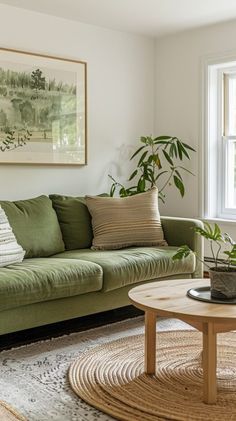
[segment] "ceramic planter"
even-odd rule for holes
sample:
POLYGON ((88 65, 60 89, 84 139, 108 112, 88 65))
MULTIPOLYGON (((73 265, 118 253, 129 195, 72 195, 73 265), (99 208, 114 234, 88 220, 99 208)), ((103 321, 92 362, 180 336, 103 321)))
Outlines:
POLYGON ((219 267, 217 268, 212 268, 209 270, 209 274, 211 282, 211 294, 212 298, 215 298, 225 300, 232 298, 236 298, 236 269, 231 268, 229 269, 226 267, 219 267))

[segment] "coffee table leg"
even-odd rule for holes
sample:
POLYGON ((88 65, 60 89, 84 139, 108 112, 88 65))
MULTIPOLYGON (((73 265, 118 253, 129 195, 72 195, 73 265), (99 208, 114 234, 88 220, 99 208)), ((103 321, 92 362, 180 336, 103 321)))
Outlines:
POLYGON ((216 346, 216 334, 213 329, 214 326, 213 323, 204 323, 203 326, 203 401, 208 404, 212 404, 216 403, 217 393, 217 383, 216 372, 217 356, 216 351, 217 353, 216 346))
POLYGON ((156 358, 156 314, 152 312, 146 310, 145 315, 145 372, 148 374, 155 374, 156 358))

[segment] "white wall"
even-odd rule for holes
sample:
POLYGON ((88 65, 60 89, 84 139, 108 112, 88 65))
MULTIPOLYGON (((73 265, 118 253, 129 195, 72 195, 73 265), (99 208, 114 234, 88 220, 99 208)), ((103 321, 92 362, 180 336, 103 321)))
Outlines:
MULTIPOLYGON (((202 58, 211 55, 236 50, 236 22, 231 22, 173 35, 157 40, 155 49, 152 39, 75 22, 11 7, 0 4, 0 46, 87 61, 88 65, 88 165, 80 167, 0 165, 0 199, 12 199, 27 198, 54 192, 72 194, 97 193, 108 190, 109 183, 107 174, 111 173, 124 181, 125 176, 129 174, 129 164, 128 159, 136 145, 140 135, 157 134, 172 134, 180 137, 194 146, 197 150, 190 167, 197 176, 186 178, 186 196, 182 200, 173 187, 166 191, 167 197, 166 204, 161 207, 162 214, 181 216, 199 217, 199 156, 201 136, 200 129, 201 107, 200 65, 202 58), (156 99, 154 117, 154 96, 156 99)), ((236 239, 235 224, 221 224, 223 229, 230 232, 236 239)))
MULTIPOLYGON (((159 134, 169 134, 177 136, 189 143, 197 150, 189 168, 194 172, 195 177, 187 176, 186 181, 186 196, 182 199, 174 188, 170 188, 167 192, 167 200, 165 205, 161 207, 162 213, 170 215, 196 217, 200 217, 200 175, 201 159, 200 152, 202 139, 201 134, 201 103, 202 99, 201 84, 201 61, 210 56, 236 51, 236 21, 207 27, 196 30, 188 31, 163 38, 156 41, 156 93, 155 116, 155 131, 159 134)), ((220 223, 222 229, 230 233, 236 240, 236 222, 234 223, 220 223)))
POLYGON ((128 159, 141 135, 147 135, 153 132, 154 111, 154 41, 148 38, 105 29, 11 7, 0 5, 0 47, 17 49, 82 60, 88 62, 88 165, 83 167, 35 166, 0 165, 0 199, 12 199, 27 198, 55 192, 69 194, 94 194, 108 190, 109 184, 107 175, 110 171, 114 175, 123 176, 128 174, 128 159))

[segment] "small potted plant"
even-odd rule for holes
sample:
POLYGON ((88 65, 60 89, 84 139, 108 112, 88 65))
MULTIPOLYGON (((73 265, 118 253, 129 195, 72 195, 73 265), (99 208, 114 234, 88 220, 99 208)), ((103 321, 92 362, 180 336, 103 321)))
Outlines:
MULTIPOLYGON (((228 233, 222 233, 217 223, 212 226, 205 222, 204 228, 196 227, 195 230, 198 234, 202 236, 210 242, 210 246, 212 257, 213 267, 210 266, 203 260, 204 265, 208 268, 211 285, 211 297, 213 298, 225 300, 229 299, 236 298, 236 244, 232 239, 228 233), (227 258, 223 259, 223 260, 219 258, 223 245, 227 248, 223 252, 227 258)), ((177 251, 172 260, 178 260, 186 257, 191 253, 191 249, 187 246, 183 244, 177 251)), ((197 259, 202 260, 196 255, 197 259)))

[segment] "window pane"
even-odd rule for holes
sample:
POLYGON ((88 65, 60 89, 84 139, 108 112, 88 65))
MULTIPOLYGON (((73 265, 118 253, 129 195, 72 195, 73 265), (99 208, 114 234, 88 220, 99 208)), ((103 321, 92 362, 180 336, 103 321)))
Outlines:
POLYGON ((228 208, 236 208, 236 141, 234 140, 227 140, 226 153, 226 171, 225 190, 226 196, 225 194, 226 203, 225 207, 228 208))
POLYGON ((227 91, 226 98, 226 115, 226 122, 228 118, 228 131, 227 135, 236 135, 236 75, 231 75, 226 79, 228 82, 228 87, 226 87, 226 93, 227 91))

